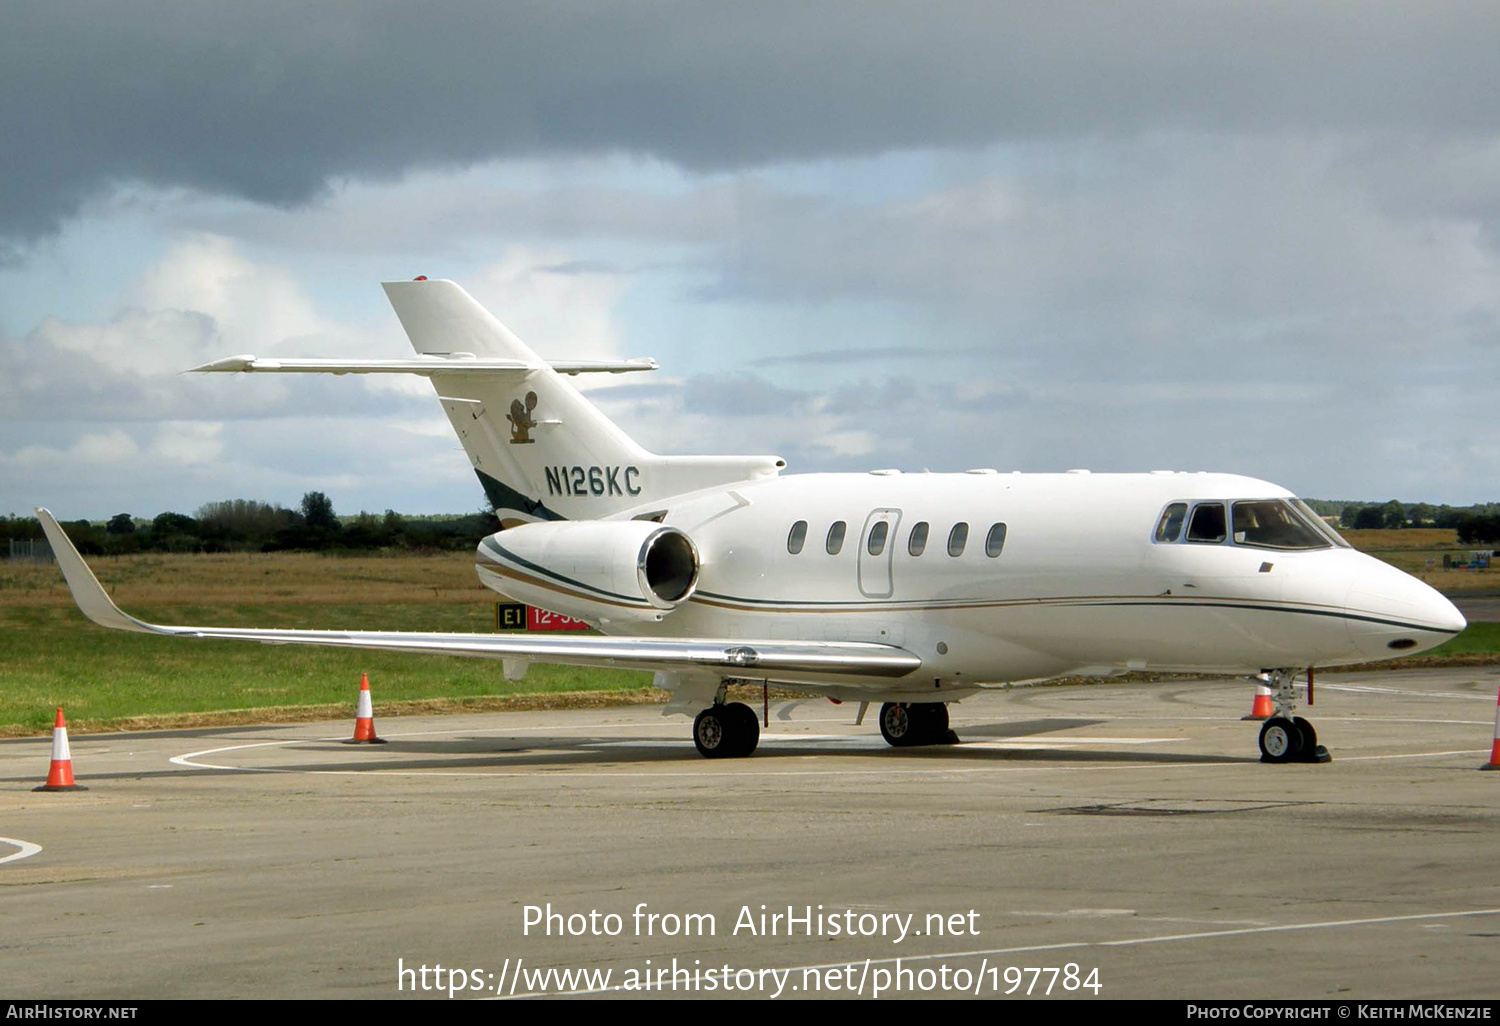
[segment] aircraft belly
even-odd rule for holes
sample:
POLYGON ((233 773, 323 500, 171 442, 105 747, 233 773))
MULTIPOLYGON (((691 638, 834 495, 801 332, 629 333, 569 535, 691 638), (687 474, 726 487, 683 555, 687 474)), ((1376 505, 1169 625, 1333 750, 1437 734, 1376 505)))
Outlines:
POLYGON ((1350 659, 1357 654, 1339 624, 1320 611, 1300 610, 1284 604, 1210 596, 1190 599, 1163 597, 1136 599, 1061 600, 1008 609, 993 619, 991 630, 1008 641, 1049 654, 1077 666, 1110 666, 1120 670, 1172 669, 1199 672, 1250 672, 1275 665, 1315 665, 1350 659))

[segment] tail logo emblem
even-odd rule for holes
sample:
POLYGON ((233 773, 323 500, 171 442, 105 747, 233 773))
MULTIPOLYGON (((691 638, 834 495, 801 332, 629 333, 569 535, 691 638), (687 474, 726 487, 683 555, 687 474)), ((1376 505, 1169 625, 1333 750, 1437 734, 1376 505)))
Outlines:
POLYGON ((530 435, 530 429, 536 426, 536 421, 531 415, 539 402, 535 391, 526 393, 524 407, 520 399, 513 400, 507 418, 512 426, 511 444, 529 444, 535 441, 530 435))

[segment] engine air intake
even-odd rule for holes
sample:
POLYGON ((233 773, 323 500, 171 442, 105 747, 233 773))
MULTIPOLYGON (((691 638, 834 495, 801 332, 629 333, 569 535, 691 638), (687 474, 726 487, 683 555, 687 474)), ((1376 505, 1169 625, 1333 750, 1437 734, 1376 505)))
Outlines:
POLYGON ((643 586, 666 606, 673 606, 687 599, 696 587, 699 561, 695 547, 688 536, 675 528, 664 528, 647 540, 642 552, 640 571, 643 586))

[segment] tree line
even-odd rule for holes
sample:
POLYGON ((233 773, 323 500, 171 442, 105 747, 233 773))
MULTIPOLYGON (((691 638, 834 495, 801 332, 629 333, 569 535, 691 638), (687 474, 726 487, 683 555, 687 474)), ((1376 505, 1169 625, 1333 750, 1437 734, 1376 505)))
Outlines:
POLYGON ((1459 541, 1468 544, 1500 544, 1500 503, 1478 504, 1466 507, 1454 507, 1446 504, 1436 505, 1423 502, 1406 503, 1393 499, 1383 503, 1335 502, 1324 500, 1306 500, 1311 507, 1321 515, 1338 517, 1339 526, 1344 529, 1369 530, 1375 529, 1448 528, 1456 530, 1459 541))
POLYGON ((1486 504, 1456 508, 1445 504, 1435 506, 1424 502, 1404 503, 1393 499, 1381 504, 1346 504, 1340 512, 1340 527, 1352 529, 1452 528, 1456 530, 1460 541, 1469 542, 1500 541, 1500 504, 1486 504))
MULTIPOLYGON (((192 516, 166 511, 148 520, 122 512, 100 525, 84 520, 62 523, 69 537, 88 555, 157 551, 189 552, 410 549, 462 550, 471 548, 498 527, 490 510, 459 516, 409 517, 388 509, 383 515, 364 512, 349 518, 339 518, 326 494, 314 490, 305 494, 297 510, 253 500, 235 499, 204 504, 192 516)), ((1402 502, 1394 499, 1381 503, 1308 499, 1306 503, 1320 515, 1337 517, 1340 528, 1361 530, 1433 527, 1455 529, 1460 543, 1478 545, 1500 544, 1500 502, 1463 507, 1402 502)), ((0 547, 12 538, 40 540, 44 537, 37 519, 11 516, 0 520, 0 547)))
MULTIPOLYGON (((315 491, 305 493, 297 510, 244 498, 208 503, 198 508, 193 515, 165 511, 148 520, 122 511, 101 524, 84 520, 60 522, 71 540, 85 555, 113 555, 143 552, 321 551, 394 549, 469 550, 498 527, 492 512, 482 511, 462 516, 411 517, 387 509, 383 515, 364 512, 350 518, 339 518, 328 495, 315 491)), ((0 545, 8 546, 8 539, 39 540, 45 537, 36 517, 10 517, 0 520, 0 545)))

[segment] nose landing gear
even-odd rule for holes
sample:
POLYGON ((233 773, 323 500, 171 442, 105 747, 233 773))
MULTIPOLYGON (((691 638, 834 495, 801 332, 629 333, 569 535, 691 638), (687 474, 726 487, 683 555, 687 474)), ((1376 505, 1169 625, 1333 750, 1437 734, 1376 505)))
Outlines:
POLYGON ((1295 716, 1295 683, 1296 671, 1291 669, 1279 669, 1272 672, 1274 715, 1263 723, 1259 738, 1262 762, 1275 763, 1299 762, 1308 763, 1325 763, 1333 761, 1326 748, 1318 744, 1316 733, 1311 723, 1304 718, 1295 716))

